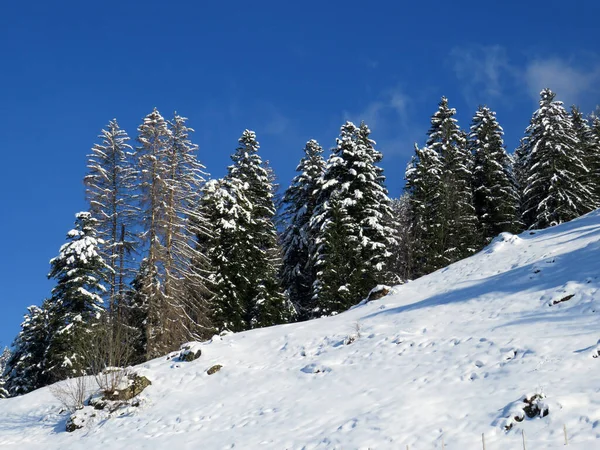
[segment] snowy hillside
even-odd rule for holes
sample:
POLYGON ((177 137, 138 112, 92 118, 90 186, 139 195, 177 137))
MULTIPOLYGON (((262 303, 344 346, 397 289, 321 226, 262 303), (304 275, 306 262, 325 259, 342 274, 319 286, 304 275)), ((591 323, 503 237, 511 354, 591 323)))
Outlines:
POLYGON ((483 432, 487 450, 522 448, 523 429, 529 450, 564 447, 564 425, 572 448, 600 449, 600 360, 597 346, 600 333, 600 212, 595 212, 570 223, 546 230, 517 236, 502 235, 479 254, 423 278, 395 288, 393 294, 334 317, 225 336, 202 344, 202 356, 194 362, 180 362, 159 358, 137 368, 154 383, 142 393, 143 404, 123 415, 94 423, 72 433, 64 432, 66 415, 58 415, 60 407, 47 387, 19 398, 0 400, 0 449, 115 448, 188 449, 261 448, 286 449, 406 449, 448 449, 481 449, 483 432), (524 415, 522 398, 542 393, 536 402, 547 415, 530 419, 524 415), (224 368, 210 376, 207 369, 218 363, 224 368))

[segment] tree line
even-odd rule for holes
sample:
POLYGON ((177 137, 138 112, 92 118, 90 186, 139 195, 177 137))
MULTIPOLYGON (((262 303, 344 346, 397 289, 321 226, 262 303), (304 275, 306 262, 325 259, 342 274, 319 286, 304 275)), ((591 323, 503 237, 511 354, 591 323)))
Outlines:
POLYGON ((405 175, 405 193, 398 199, 389 198, 381 163, 382 157, 366 124, 345 123, 327 159, 317 140, 308 141, 290 186, 278 197, 273 169, 261 158, 255 132, 243 131, 225 177, 210 180, 198 158, 198 147, 192 141, 187 119, 176 114, 168 121, 156 109, 144 118, 132 147, 128 134, 113 119, 99 136, 100 142, 92 147, 84 180, 89 211, 77 213, 75 223, 58 255, 51 260, 49 277, 57 283, 42 305, 29 307, 0 380, 0 396, 14 396, 92 370, 86 356, 95 350, 90 345, 127 346, 125 361, 106 361, 106 365, 139 363, 174 350, 185 341, 205 339, 218 332, 233 332, 340 313, 364 298, 375 285, 399 283, 427 274, 478 251, 501 232, 515 233, 528 228, 543 228, 568 221, 600 206, 600 118, 592 116, 588 119, 574 106, 569 113, 547 88, 514 155, 507 153, 496 114, 486 106, 478 107, 468 132, 461 129, 446 98, 442 98, 433 116, 424 147, 416 145, 405 175), (96 335, 106 336, 109 342, 100 343, 96 335))

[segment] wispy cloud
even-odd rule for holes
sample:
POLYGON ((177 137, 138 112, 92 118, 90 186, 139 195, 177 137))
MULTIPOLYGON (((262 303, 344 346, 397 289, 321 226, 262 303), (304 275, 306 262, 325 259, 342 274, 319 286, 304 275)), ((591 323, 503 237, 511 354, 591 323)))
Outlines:
POLYGON ((368 104, 362 111, 356 112, 343 111, 343 119, 359 123, 363 120, 373 132, 373 137, 378 141, 378 146, 383 152, 386 157, 411 154, 414 140, 420 140, 423 130, 413 124, 409 110, 414 101, 400 86, 384 91, 368 104))
POLYGON ((487 99, 502 96, 507 77, 514 74, 514 69, 510 66, 506 50, 500 45, 486 46, 477 45, 466 47, 456 47, 451 50, 449 61, 457 77, 463 84, 463 93, 466 99, 471 103, 481 102, 482 98, 487 99))
POLYGON ((500 45, 484 46, 478 46, 456 47, 450 52, 449 61, 457 78, 461 82, 464 96, 469 103, 484 103, 492 99, 497 99, 516 94, 527 94, 536 104, 539 99, 539 92, 544 88, 551 88, 561 100, 568 104, 578 104, 586 100, 589 95, 598 95, 600 91, 600 58, 595 54, 578 55, 570 58, 552 56, 544 57, 538 55, 531 57, 518 65, 510 61, 507 50, 500 45))
POLYGON ((284 135, 289 131, 291 120, 286 116, 277 108, 273 105, 269 104, 265 106, 264 116, 265 118, 265 123, 261 127, 264 131, 264 133, 271 135, 284 135))
POLYGON ((535 101, 539 101, 539 92, 545 88, 549 88, 556 92, 559 98, 567 104, 578 104, 585 100, 588 95, 598 95, 600 91, 600 60, 596 59, 590 66, 586 67, 567 60, 554 57, 547 59, 536 59, 529 62, 524 71, 523 76, 527 87, 528 93, 535 101))

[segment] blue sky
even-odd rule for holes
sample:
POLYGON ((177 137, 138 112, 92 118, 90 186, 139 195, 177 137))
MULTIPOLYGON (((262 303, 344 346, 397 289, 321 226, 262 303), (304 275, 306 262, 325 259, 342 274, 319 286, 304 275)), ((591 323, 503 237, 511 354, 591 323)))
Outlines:
POLYGON ((283 187, 290 181, 305 141, 315 137, 326 149, 333 146, 341 124, 347 119, 368 122, 383 154, 389 190, 394 197, 402 191, 404 168, 411 154, 413 141, 422 142, 440 97, 444 94, 458 111, 459 124, 466 128, 477 105, 484 102, 496 111, 506 134, 507 146, 512 152, 528 123, 541 87, 551 87, 566 104, 577 103, 588 113, 600 102, 600 51, 597 27, 600 3, 592 1, 422 2, 366 1, 240 2, 74 1, 3 2, 0 12, 0 133, 2 137, 1 214, 0 226, 3 254, 0 264, 0 346, 12 343, 27 305, 41 303, 53 286, 46 278, 49 259, 55 256, 73 222, 75 212, 86 208, 82 180, 86 170, 86 156, 102 128, 115 116, 133 138, 140 120, 156 106, 167 117, 177 110, 196 130, 194 141, 200 145, 199 156, 213 176, 222 176, 244 128, 256 130, 263 158, 271 162, 283 187))

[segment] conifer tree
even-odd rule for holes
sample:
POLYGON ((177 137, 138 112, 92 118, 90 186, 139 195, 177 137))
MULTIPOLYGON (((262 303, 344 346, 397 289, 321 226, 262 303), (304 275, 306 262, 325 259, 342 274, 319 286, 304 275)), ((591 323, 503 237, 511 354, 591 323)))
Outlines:
POLYGON ((50 380, 47 371, 47 353, 51 337, 54 331, 54 321, 51 317, 50 303, 46 300, 41 307, 35 305, 28 307, 28 311, 21 325, 21 330, 13 342, 13 351, 4 368, 5 383, 4 387, 8 396, 15 396, 24 394, 48 384, 50 380))
POLYGON ((139 209, 138 221, 142 231, 140 236, 145 256, 143 262, 145 269, 141 274, 143 278, 138 279, 139 292, 147 301, 145 325, 146 360, 156 357, 172 349, 169 340, 169 324, 165 321, 168 305, 163 291, 165 248, 162 233, 165 227, 165 213, 168 173, 168 168, 165 163, 170 133, 166 121, 156 108, 145 117, 143 122, 138 128, 137 140, 140 145, 136 149, 135 156, 138 174, 139 209))
POLYGON ((315 249, 318 258, 315 262, 316 276, 313 285, 313 294, 316 300, 312 312, 312 317, 317 317, 339 313, 344 311, 358 301, 356 290, 360 285, 363 263, 359 258, 359 253, 353 240, 353 233, 355 226, 337 193, 333 192, 322 209, 324 217, 320 231, 316 236, 315 249))
POLYGON ((197 160, 197 146, 188 138, 194 130, 186 125, 187 119, 176 114, 172 121, 167 122, 155 108, 145 119, 138 129, 138 145, 135 155, 139 172, 138 187, 140 194, 140 207, 139 222, 143 231, 141 236, 146 256, 142 262, 143 270, 136 279, 136 291, 134 298, 143 299, 143 308, 137 308, 137 313, 144 312, 148 315, 144 320, 146 358, 156 357, 179 346, 182 342, 193 339, 199 339, 207 334, 206 306, 203 302, 204 296, 195 294, 206 291, 206 274, 195 271, 193 262, 203 258, 194 242, 198 233, 206 231, 206 222, 198 207, 201 187, 204 181, 203 165, 197 160))
POLYGON ((132 147, 128 144, 129 138, 126 132, 119 127, 118 122, 114 118, 100 136, 102 143, 94 145, 88 161, 89 174, 83 179, 86 185, 86 194, 92 216, 96 218, 98 237, 104 242, 100 246, 100 251, 110 269, 106 275, 107 281, 107 306, 114 318, 118 320, 120 303, 124 296, 131 278, 132 271, 130 257, 135 245, 135 237, 132 223, 135 213, 133 188, 135 184, 136 172, 130 159, 132 147))
POLYGON ((239 140, 239 146, 232 156, 233 164, 229 167, 227 175, 221 180, 207 183, 204 191, 203 206, 206 215, 214 226, 209 252, 214 271, 212 279, 211 290, 214 294, 211 300, 214 325, 220 330, 239 331, 282 323, 289 320, 291 313, 290 305, 280 288, 277 276, 280 260, 277 236, 274 224, 275 208, 273 200, 273 188, 270 176, 258 154, 259 145, 253 131, 245 130, 239 140))
POLYGON ((523 221, 528 228, 544 228, 571 220, 589 211, 593 193, 580 181, 587 171, 583 161, 583 155, 579 149, 579 143, 570 117, 560 101, 555 101, 555 95, 549 88, 541 91, 540 108, 534 112, 529 126, 526 130, 526 136, 522 139, 520 151, 524 173, 521 178, 527 183, 523 187, 523 221))
POLYGON ((343 126, 335 148, 327 162, 317 196, 317 204, 310 226, 314 231, 317 244, 312 255, 316 270, 316 279, 312 286, 318 315, 340 312, 366 296, 371 289, 388 278, 387 265, 390 257, 389 248, 394 242, 394 230, 389 226, 391 213, 390 202, 385 186, 383 172, 376 164, 381 161, 382 154, 374 148, 375 142, 370 139, 370 131, 364 123, 359 127, 348 121, 343 126), (340 258, 337 252, 346 253, 346 246, 354 250, 353 256, 346 259, 351 265, 346 273, 337 273, 336 265, 340 258), (344 246, 338 249, 327 233, 333 233, 337 239, 345 240, 344 246), (334 285, 324 280, 337 280, 334 285), (335 310, 327 305, 338 305, 335 310))
POLYGON ((0 399, 8 397, 8 392, 5 387, 6 383, 6 373, 5 375, 7 365, 12 353, 10 351, 6 346, 4 350, 0 356, 0 399))
POLYGON ((190 134, 195 131, 186 125, 187 118, 175 114, 173 120, 169 122, 170 137, 167 147, 167 162, 168 174, 166 183, 167 191, 165 207, 165 223, 164 228, 165 256, 164 267, 165 271, 164 290, 165 296, 174 314, 171 319, 177 324, 181 334, 180 341, 200 338, 207 335, 208 328, 205 297, 208 292, 206 274, 195 269, 200 259, 205 261, 206 257, 195 244, 196 236, 209 233, 209 224, 199 208, 201 190, 204 183, 205 168, 197 159, 198 146, 190 141, 190 134))
POLYGON ((324 172, 325 162, 322 156, 323 148, 314 140, 309 140, 304 149, 304 155, 296 169, 297 173, 284 195, 283 202, 285 206, 284 216, 287 222, 282 238, 283 255, 282 278, 284 288, 287 292, 298 313, 298 320, 305 320, 309 318, 314 307, 312 303, 312 286, 315 276, 313 264, 310 255, 310 249, 315 239, 313 230, 308 226, 316 205, 315 192, 318 188, 318 183, 324 172))
POLYGON ((45 370, 52 382, 71 376, 77 376, 85 372, 85 362, 79 351, 82 343, 92 331, 92 327, 98 322, 105 311, 102 297, 105 293, 105 274, 111 269, 99 253, 99 246, 102 242, 96 236, 96 222, 89 212, 81 212, 76 214, 75 228, 67 233, 68 242, 61 247, 59 255, 51 260, 51 269, 48 277, 55 279, 57 283, 52 292, 49 309, 53 318, 52 334, 47 353, 47 366, 45 370))
POLYGON ((396 276, 392 280, 392 284, 400 284, 405 282, 410 279, 413 275, 414 260, 416 248, 411 228, 413 221, 411 210, 410 197, 408 193, 404 193, 401 197, 393 199, 391 203, 392 213, 392 218, 390 225, 394 230, 395 243, 390 250, 392 257, 390 263, 390 272, 396 276))
POLYGON ((443 170, 441 175, 442 191, 442 198, 437 213, 440 217, 441 235, 444 262, 443 266, 473 254, 480 247, 480 239, 477 232, 477 219, 473 205, 472 186, 472 157, 466 147, 465 134, 459 128, 455 118, 456 110, 449 107, 447 97, 442 97, 437 110, 431 120, 431 127, 428 133, 427 147, 438 154, 443 163, 443 170))
POLYGON ((214 227, 208 239, 199 238, 199 244, 208 255, 212 271, 210 275, 210 289, 213 294, 210 298, 209 309, 213 325, 217 331, 227 330, 234 331, 241 331, 249 328, 246 318, 245 292, 248 290, 247 281, 243 274, 249 274, 250 269, 244 256, 243 238, 245 233, 246 225, 250 220, 250 205, 243 193, 239 182, 221 179, 208 181, 204 186, 201 205, 201 209, 214 227))
POLYGON ((519 230, 519 201, 517 185, 512 172, 512 163, 505 149, 503 139, 503 130, 496 120, 495 113, 485 106, 480 106, 473 118, 469 139, 469 150, 474 156, 473 179, 474 205, 484 243, 490 242, 492 238, 501 232, 506 231, 514 233, 519 230))
POLYGON ((444 168, 442 160, 437 152, 427 147, 420 148, 415 143, 415 154, 407 166, 405 174, 406 184, 406 192, 409 198, 409 204, 411 223, 411 228, 410 232, 414 250, 413 255, 413 262, 410 272, 410 277, 418 277, 433 272, 444 265, 445 226, 438 211, 442 210, 444 197, 442 178, 444 168))
POLYGON ((593 194, 593 198, 589 198, 589 206, 590 210, 600 206, 600 139, 598 139, 589 123, 580 111, 576 106, 572 106, 570 116, 573 124, 573 128, 578 141, 577 146, 577 151, 581 154, 582 162, 587 170, 582 172, 581 183, 593 194))

